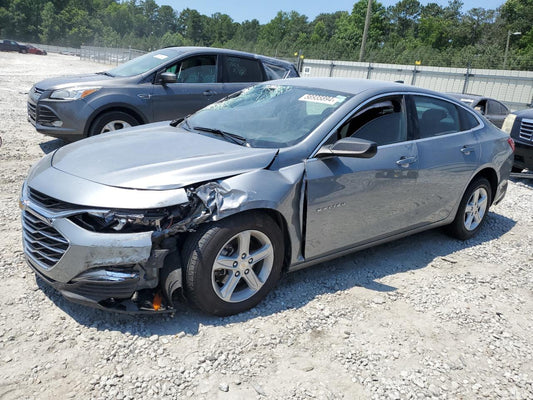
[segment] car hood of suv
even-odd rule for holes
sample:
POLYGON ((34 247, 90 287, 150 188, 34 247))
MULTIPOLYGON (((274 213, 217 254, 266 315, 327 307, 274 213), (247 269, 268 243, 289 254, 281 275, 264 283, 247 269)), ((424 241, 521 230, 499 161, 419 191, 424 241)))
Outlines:
POLYGON ((253 170, 267 167, 276 155, 278 149, 251 148, 234 144, 208 134, 200 134, 173 127, 166 122, 146 125, 118 132, 101 135, 70 144, 58 150, 53 156, 52 166, 58 170, 94 182, 115 187, 145 190, 165 190, 176 189, 193 184, 236 175, 253 170))
POLYGON ((107 75, 93 73, 91 74, 75 75, 71 76, 59 77, 51 78, 43 80, 34 85, 41 90, 59 89, 74 86, 101 85, 108 84, 110 80, 115 78, 107 75))

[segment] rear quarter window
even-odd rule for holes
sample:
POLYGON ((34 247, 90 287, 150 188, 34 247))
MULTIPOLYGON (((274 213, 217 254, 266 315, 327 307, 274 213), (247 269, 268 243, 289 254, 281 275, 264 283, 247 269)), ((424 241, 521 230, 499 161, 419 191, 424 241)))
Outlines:
POLYGON ((263 75, 260 62, 257 60, 248 59, 239 57, 229 56, 226 59, 227 78, 229 82, 259 82, 263 81, 263 75))
POLYGON ((461 131, 465 131, 473 129, 479 126, 480 124, 477 118, 470 112, 466 110, 461 107, 457 107, 459 114, 461 125, 461 131))
POLYGON ((290 70, 281 66, 266 62, 263 62, 268 81, 269 80, 282 79, 286 78, 290 74, 290 70))

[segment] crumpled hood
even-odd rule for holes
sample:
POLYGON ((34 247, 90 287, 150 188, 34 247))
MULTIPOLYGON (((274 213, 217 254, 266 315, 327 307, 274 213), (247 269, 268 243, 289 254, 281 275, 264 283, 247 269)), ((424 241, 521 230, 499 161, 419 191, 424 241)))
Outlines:
POLYGON ((147 190, 161 190, 176 189, 192 184, 235 175, 253 170, 267 167, 276 155, 277 149, 250 148, 231 143, 216 137, 190 132, 170 126, 168 121, 141 126, 117 132, 101 135, 76 142, 59 149, 54 155, 52 161, 53 167, 66 173, 101 184, 117 187, 147 190))

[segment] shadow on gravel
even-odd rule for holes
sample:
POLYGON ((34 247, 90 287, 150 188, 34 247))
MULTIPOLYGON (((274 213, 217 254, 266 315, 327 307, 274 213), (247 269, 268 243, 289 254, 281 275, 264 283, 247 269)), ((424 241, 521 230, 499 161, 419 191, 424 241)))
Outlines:
POLYGON ((185 304, 180 304, 174 317, 161 315, 130 315, 114 313, 98 310, 68 302, 60 294, 37 278, 38 285, 57 306, 81 324, 101 330, 117 331, 143 337, 154 335, 174 335, 181 332, 192 335, 197 335, 200 326, 222 326, 246 321, 302 307, 319 296, 361 286, 374 292, 391 292, 398 289, 381 283, 377 281, 384 277, 428 267, 436 258, 445 257, 453 261, 453 253, 494 240, 510 230, 517 223, 513 220, 495 213, 490 213, 485 225, 476 237, 464 242, 450 238, 439 229, 431 230, 368 249, 283 276, 281 281, 273 292, 255 308, 239 315, 223 318, 210 316, 196 311, 185 304))
POLYGON ((54 139, 47 142, 40 143, 39 145, 42 151, 46 154, 48 154, 57 149, 65 145, 67 143, 60 139, 54 139))
POLYGON ((530 178, 511 178, 510 180, 517 184, 525 186, 531 188, 533 188, 533 173, 531 173, 532 177, 530 178))

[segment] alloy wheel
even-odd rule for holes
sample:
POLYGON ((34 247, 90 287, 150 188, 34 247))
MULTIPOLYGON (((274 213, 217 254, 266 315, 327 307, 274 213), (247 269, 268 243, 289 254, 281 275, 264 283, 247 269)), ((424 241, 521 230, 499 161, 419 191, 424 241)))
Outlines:
POLYGON ((482 221, 486 212, 488 203, 488 195, 486 189, 483 187, 479 187, 472 193, 466 205, 465 210, 464 221, 464 225, 467 230, 471 231, 477 228, 482 221))
POLYGON ((224 301, 233 303, 245 301, 258 292, 267 280, 271 273, 274 260, 274 251, 273 246, 268 236, 258 230, 246 230, 235 235, 227 241, 217 255, 212 268, 212 282, 213 288, 218 297, 224 301))
POLYGON ((132 125, 125 121, 121 120, 116 120, 108 123, 102 128, 101 133, 103 133, 122 129, 127 128, 132 126, 132 125))

